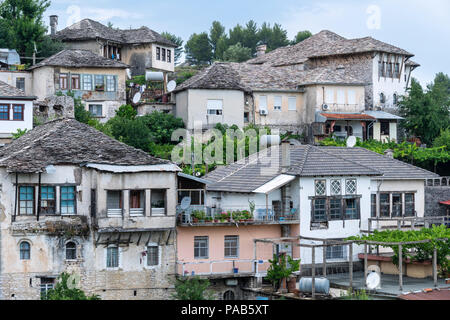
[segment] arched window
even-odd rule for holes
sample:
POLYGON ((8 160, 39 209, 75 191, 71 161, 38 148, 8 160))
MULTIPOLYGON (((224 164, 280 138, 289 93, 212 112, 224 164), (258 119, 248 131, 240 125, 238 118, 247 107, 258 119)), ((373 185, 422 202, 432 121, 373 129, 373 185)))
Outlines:
POLYGON ((76 244, 73 242, 71 241, 66 243, 66 260, 75 260, 77 259, 76 248, 76 244))
POLYGON ((397 94, 394 94, 393 97, 393 105, 397 105, 398 103, 398 98, 397 94))
POLYGON ((380 103, 384 104, 386 99, 385 100, 385 95, 386 94, 382 93, 380 95, 380 103))
POLYGON ((30 254, 31 248, 30 243, 26 242, 27 241, 22 241, 20 244, 20 259, 23 260, 30 260, 30 254))
POLYGON ((223 299, 226 300, 235 300, 235 295, 233 291, 229 290, 225 292, 223 296, 223 299))

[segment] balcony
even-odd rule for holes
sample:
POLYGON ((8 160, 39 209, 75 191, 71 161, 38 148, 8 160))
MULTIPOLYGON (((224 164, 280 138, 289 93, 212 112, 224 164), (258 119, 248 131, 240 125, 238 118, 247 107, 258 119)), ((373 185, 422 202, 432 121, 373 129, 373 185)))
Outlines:
POLYGON ((187 262, 177 261, 177 274, 181 276, 197 276, 211 278, 235 277, 262 276, 266 276, 270 264, 268 260, 237 259, 235 260, 213 260, 193 262, 187 262))
POLYGON ((227 207, 226 209, 209 207, 200 205, 195 205, 186 210, 182 210, 178 205, 177 210, 177 221, 180 226, 223 226, 241 224, 250 225, 273 224, 299 224, 299 210, 295 208, 290 209, 286 212, 277 207, 271 206, 256 206, 253 215, 252 215, 248 209, 242 209, 242 207, 227 207))

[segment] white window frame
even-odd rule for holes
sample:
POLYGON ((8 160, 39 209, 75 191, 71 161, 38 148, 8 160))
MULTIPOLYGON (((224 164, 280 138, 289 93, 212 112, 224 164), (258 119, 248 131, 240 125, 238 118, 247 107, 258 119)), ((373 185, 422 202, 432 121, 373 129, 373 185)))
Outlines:
POLYGON ((224 258, 227 259, 238 259, 240 254, 240 237, 237 235, 225 235, 224 238, 224 258), (232 256, 231 255, 229 256, 225 255, 225 251, 227 248, 227 242, 229 243, 234 240, 237 239, 237 243, 236 247, 228 247, 228 249, 235 249, 236 251, 236 255, 232 256), (233 238, 233 240, 230 240, 230 238, 233 238))
POLYGON ((327 180, 317 179, 319 180, 314 180, 314 185, 315 195, 318 196, 326 196, 327 194, 327 180), (322 194, 318 193, 318 184, 320 183, 324 183, 324 193, 322 194))
POLYGON ((105 91, 108 92, 116 92, 116 76, 112 75, 107 75, 106 78, 106 82, 105 91))
POLYGON ((351 178, 345 180, 345 191, 346 195, 356 195, 358 192, 358 183, 357 179, 351 178), (355 183, 355 191, 353 193, 349 192, 349 186, 348 184, 352 181, 356 182, 355 183))
POLYGON ((274 96, 274 103, 273 107, 274 111, 281 111, 282 109, 282 96, 274 96))
POLYGON ((207 102, 207 114, 211 116, 222 116, 223 114, 223 100, 217 99, 208 99, 207 102))
POLYGON ((351 89, 347 91, 347 97, 348 101, 347 101, 349 105, 355 105, 357 104, 356 99, 356 91, 351 89))
POLYGON ((105 256, 105 269, 108 270, 120 270, 118 269, 122 268, 122 248, 116 245, 110 245, 107 248, 106 247, 104 252, 105 256), (108 248, 114 248, 112 247, 118 248, 118 266, 116 267, 108 267, 108 248))
POLYGON ((345 105, 346 103, 346 99, 345 90, 341 89, 340 89, 338 90, 337 91, 337 104, 340 105, 345 105))
POLYGON ((328 104, 335 104, 335 95, 334 97, 335 90, 333 89, 326 89, 325 92, 325 103, 328 104))
POLYGON ((341 246, 331 246, 327 247, 326 253, 326 257, 327 261, 343 261, 347 260, 348 257, 347 246, 343 245, 341 246), (342 249, 342 257, 337 258, 329 257, 329 253, 328 250, 332 250, 336 248, 337 247, 341 247, 342 249))
POLYGON ((288 110, 291 111, 297 111, 297 97, 288 97, 288 110))
POLYGON ((83 74, 82 77, 82 87, 81 87, 83 91, 92 91, 93 89, 93 79, 92 75, 88 74, 83 74), (87 82, 86 79, 89 79, 87 82), (86 86, 89 85, 89 87, 86 86))
POLYGON ((261 112, 261 110, 268 111, 267 96, 259 96, 259 108, 261 112))
POLYGON ((330 192, 332 196, 338 195, 342 195, 342 180, 340 179, 332 179, 330 183, 330 192), (337 181, 339 184, 339 193, 335 193, 334 190, 333 186, 337 181))
POLYGON ((99 103, 89 103, 88 106, 88 111, 90 112, 91 116, 95 118, 99 118, 103 117, 103 104, 99 103), (92 113, 90 108, 91 106, 95 106, 96 107, 100 106, 101 108, 101 113, 100 115, 94 114, 92 113))
POLYGON ((194 259, 199 260, 205 260, 209 259, 210 254, 209 253, 210 245, 209 236, 194 236, 193 243, 194 255, 194 259), (204 241, 206 240, 207 257, 203 256, 196 257, 195 254, 195 248, 196 248, 195 244, 196 238, 207 238, 201 240, 204 241))

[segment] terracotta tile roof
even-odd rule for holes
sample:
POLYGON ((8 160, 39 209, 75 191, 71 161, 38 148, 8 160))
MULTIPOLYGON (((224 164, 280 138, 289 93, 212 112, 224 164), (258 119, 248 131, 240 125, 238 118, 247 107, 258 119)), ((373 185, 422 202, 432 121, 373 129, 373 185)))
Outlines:
POLYGON ((342 113, 338 114, 326 113, 322 113, 320 114, 330 120, 375 120, 377 119, 369 115, 363 114, 348 114, 342 113))
POLYGON ((0 149, 0 167, 6 167, 8 172, 32 173, 43 172, 47 166, 61 164, 83 165, 88 163, 112 165, 128 166, 171 164, 167 161, 155 158, 144 152, 117 141, 89 126, 72 119, 63 119, 49 122, 35 128, 10 144, 0 149))
POLYGON ((31 70, 41 67, 48 66, 57 66, 64 67, 83 68, 87 67, 102 68, 120 68, 122 69, 129 68, 129 65, 121 62, 103 57, 92 52, 88 50, 74 49, 67 49, 62 51, 61 51, 52 56, 29 68, 31 70))
POLYGON ((439 203, 441 204, 450 206, 450 200, 446 201, 443 201, 439 203))
POLYGON ((173 47, 177 47, 177 45, 163 37, 158 33, 146 27, 142 27, 138 29, 123 30, 119 29, 111 28, 91 19, 84 19, 58 32, 54 38, 63 41, 76 41, 100 39, 107 40, 123 44, 134 44, 153 43, 157 43, 173 47))
POLYGON ((417 293, 413 293, 401 295, 400 294, 399 299, 406 300, 450 300, 450 289, 448 288, 443 288, 445 289, 433 290, 431 289, 426 291, 422 291, 417 293))

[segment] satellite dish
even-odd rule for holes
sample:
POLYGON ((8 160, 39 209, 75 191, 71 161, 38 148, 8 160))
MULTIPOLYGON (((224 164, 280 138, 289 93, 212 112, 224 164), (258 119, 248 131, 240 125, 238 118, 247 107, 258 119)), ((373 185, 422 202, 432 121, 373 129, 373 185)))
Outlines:
POLYGON ((189 197, 184 197, 181 202, 180 207, 182 210, 186 210, 190 207, 191 203, 191 198, 189 197))
POLYGON ((195 176, 196 175, 198 177, 202 176, 201 175, 201 173, 200 172, 196 172, 195 176))
POLYGON ((126 72, 128 79, 132 80, 130 79, 132 79, 131 70, 130 69, 126 69, 126 72))
POLYGON ((376 272, 371 272, 367 277, 366 285, 368 289, 373 290, 379 288, 381 280, 380 275, 376 272))
POLYGON ((355 147, 355 146, 357 142, 357 140, 355 136, 350 136, 347 140, 347 146, 348 148, 352 148, 355 147))
POLYGON ((135 94, 133 98, 133 103, 135 104, 139 103, 139 102, 141 99, 141 93, 139 92, 135 94))
POLYGON ((329 110, 329 106, 327 104, 323 104, 322 107, 323 111, 328 111, 329 110))
POLYGON ((171 81, 167 84, 167 89, 169 93, 175 90, 175 89, 177 85, 176 81, 173 80, 171 81))

